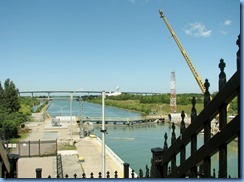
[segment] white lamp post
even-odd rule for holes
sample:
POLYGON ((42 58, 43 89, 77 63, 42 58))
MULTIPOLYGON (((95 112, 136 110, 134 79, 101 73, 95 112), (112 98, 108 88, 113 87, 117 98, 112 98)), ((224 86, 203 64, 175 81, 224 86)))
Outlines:
POLYGON ((55 106, 59 107, 61 112, 60 111, 60 116, 62 116, 62 112, 63 108, 68 107, 66 105, 62 107, 57 105, 55 106))
POLYGON ((73 126, 72 119, 72 106, 73 94, 78 91, 81 91, 83 89, 79 89, 71 93, 70 98, 70 124, 71 128, 70 131, 71 129, 70 133, 71 137, 71 141, 73 144, 73 137, 72 130, 73 126))
POLYGON ((106 170, 106 163, 104 162, 106 162, 105 145, 105 135, 106 131, 105 126, 105 101, 106 95, 108 96, 116 96, 121 95, 121 92, 118 91, 118 89, 117 87, 117 91, 112 93, 108 93, 106 94, 105 91, 102 91, 102 130, 101 128, 102 136, 102 177, 105 178, 106 170))

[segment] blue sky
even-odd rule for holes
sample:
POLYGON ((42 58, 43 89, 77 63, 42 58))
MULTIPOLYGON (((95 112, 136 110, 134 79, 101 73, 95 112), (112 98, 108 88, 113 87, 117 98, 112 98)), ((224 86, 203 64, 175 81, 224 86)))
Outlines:
POLYGON ((170 93, 170 75, 172 70, 176 72, 176 93, 201 93, 199 87, 172 37, 163 21, 158 15, 161 8, 192 61, 203 82, 208 77, 210 84, 210 92, 217 91, 219 70, 218 65, 221 58, 225 59, 227 79, 236 71, 236 39, 240 32, 240 1, 236 0, 123 0, 10 0, 0 0, 0 80, 2 84, 8 78, 14 81, 17 87, 21 91, 46 90, 75 90, 81 88, 85 90, 114 90, 119 85, 121 91, 155 92, 170 93))

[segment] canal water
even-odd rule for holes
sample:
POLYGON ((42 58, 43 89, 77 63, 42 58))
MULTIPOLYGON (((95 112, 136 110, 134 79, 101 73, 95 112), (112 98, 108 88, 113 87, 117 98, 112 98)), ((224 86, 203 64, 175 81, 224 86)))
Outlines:
MULTIPOLYGON (((168 136, 167 142, 169 147, 171 143, 171 133, 172 131, 170 123, 164 123, 147 124, 126 126, 122 125, 112 125, 106 126, 107 130, 106 139, 106 145, 110 147, 123 161, 129 163, 131 168, 138 174, 140 168, 144 171, 147 164, 150 170, 151 163, 151 155, 152 157, 151 149, 157 147, 163 147, 164 143, 164 136, 166 132, 168 136)), ((73 115, 79 115, 93 117, 101 117, 102 110, 101 105, 87 102, 81 102, 73 101, 72 108, 73 106, 73 115)), ((233 178, 238 178, 237 157, 237 142, 233 142, 228 145, 228 174, 233 178)), ((53 117, 62 115, 67 117, 70 113, 70 104, 69 100, 53 100, 53 101, 48 110, 49 114, 53 117)), ((105 109, 105 121, 107 117, 139 117, 142 116, 138 113, 116 108, 114 107, 106 106, 105 109)), ((212 162, 211 169, 215 168, 217 177, 218 171, 218 155, 216 154, 211 158, 212 162)), ((94 132, 97 136, 101 138, 101 134, 100 130, 101 126, 94 126, 94 132)), ((203 135, 199 133, 198 138, 198 148, 202 146, 203 140, 203 135)), ((186 158, 188 158, 190 154, 190 145, 187 145, 186 151, 187 155, 186 158)), ((176 124, 176 137, 178 137, 180 132, 180 128, 176 124)), ((179 164, 179 154, 177 157, 177 164, 179 164)))

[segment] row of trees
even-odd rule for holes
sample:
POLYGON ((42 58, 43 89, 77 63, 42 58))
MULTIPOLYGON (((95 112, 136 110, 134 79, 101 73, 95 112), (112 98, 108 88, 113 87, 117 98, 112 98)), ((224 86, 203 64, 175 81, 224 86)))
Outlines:
POLYGON ((18 136, 18 129, 22 123, 23 123, 27 120, 27 116, 19 111, 21 107, 20 105, 19 96, 19 92, 14 83, 10 79, 6 79, 8 80, 5 80, 3 87, 0 81, 0 135, 2 139, 4 139, 13 138, 18 136))
MULTIPOLYGON (((141 103, 146 104, 150 104, 154 103, 159 104, 169 104, 170 102, 170 94, 166 93, 168 94, 163 94, 145 95, 139 95, 127 94, 123 94, 119 96, 113 97, 109 97, 110 100, 139 100, 140 102, 141 103)), ((185 105, 190 104, 193 96, 200 102, 204 101, 203 100, 203 96, 202 94, 188 93, 186 94, 177 94, 177 104, 181 105, 185 105)))

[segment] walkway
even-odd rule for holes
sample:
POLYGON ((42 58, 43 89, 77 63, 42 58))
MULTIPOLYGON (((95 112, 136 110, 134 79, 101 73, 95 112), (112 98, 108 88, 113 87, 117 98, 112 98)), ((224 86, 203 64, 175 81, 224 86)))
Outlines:
MULTIPOLYGON (((84 162, 82 162, 82 165, 84 169, 85 175, 86 173, 87 177, 93 172, 94 176, 94 177, 98 177, 98 173, 101 172, 102 172, 102 151, 101 147, 98 142, 100 142, 95 138, 84 138, 76 144, 78 153, 80 157, 81 156, 85 158, 84 162)), ((107 155, 106 156, 106 171, 110 171, 110 177, 113 178, 114 178, 114 172, 117 171, 118 173, 118 177, 122 178, 123 176, 123 170, 122 166, 117 163, 116 164, 116 159, 113 159, 111 156, 107 155)))
MULTIPOLYGON (((80 139, 78 135, 78 129, 76 123, 72 126, 73 134, 73 138, 76 142, 77 151, 62 152, 62 161, 64 177, 68 173, 69 178, 73 178, 73 174, 77 174, 77 178, 81 178, 84 171, 88 179, 92 171, 95 178, 98 178, 98 173, 102 171, 102 158, 101 156, 102 152, 101 147, 97 138, 91 138, 89 137, 80 139), (84 162, 79 162, 79 156, 84 157, 84 162)), ((18 162, 18 178, 35 178, 35 168, 42 168, 42 177, 46 179, 49 175, 53 178, 56 178, 56 157, 35 157, 31 158, 20 158, 18 162)), ((62 142, 66 142, 70 141, 70 125, 64 123, 62 128, 50 127, 51 118, 45 120, 45 122, 34 122, 27 124, 32 131, 29 135, 24 141, 34 141, 48 139, 45 137, 50 136, 52 140, 54 136, 58 138, 58 143, 62 142), (47 132, 51 132, 55 135, 46 135, 47 132)), ((111 171, 110 178, 114 178, 114 172, 117 171, 118 173, 118 177, 121 178, 123 177, 123 169, 121 165, 117 162, 115 160, 112 156, 106 155, 106 171, 111 171)))

